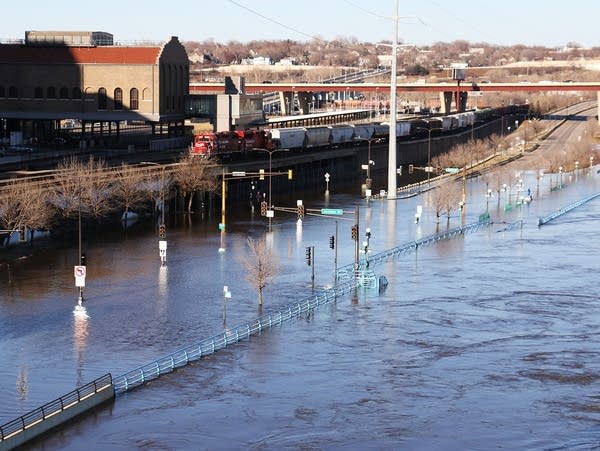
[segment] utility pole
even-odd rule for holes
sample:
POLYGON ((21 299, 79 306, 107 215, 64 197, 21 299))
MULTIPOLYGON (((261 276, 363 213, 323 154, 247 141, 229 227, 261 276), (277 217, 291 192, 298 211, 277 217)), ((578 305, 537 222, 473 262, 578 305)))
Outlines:
POLYGON ((394 5, 393 19, 394 25, 394 33, 392 43, 391 79, 390 88, 390 112, 388 168, 388 188, 387 199, 396 199, 397 195, 396 164, 396 123, 397 107, 396 103, 397 89, 397 48, 398 26, 398 0, 395 0, 394 5))

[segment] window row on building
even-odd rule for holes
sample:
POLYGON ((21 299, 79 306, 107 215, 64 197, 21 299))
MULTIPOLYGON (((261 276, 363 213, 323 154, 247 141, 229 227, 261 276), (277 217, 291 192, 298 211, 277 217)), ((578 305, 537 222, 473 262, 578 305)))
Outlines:
MULTIPOLYGON (((44 100, 83 100, 84 98, 81 88, 77 86, 70 89, 64 86, 57 90, 55 86, 42 87, 37 85, 33 90, 33 97, 22 96, 17 87, 13 86, 6 87, 0 85, 0 98, 18 99, 23 98, 30 98, 44 100)), ((109 96, 106 88, 102 87, 97 90, 97 102, 99 111, 108 109, 109 101, 109 96)), ((123 98, 123 89, 118 87, 113 90, 112 95, 113 102, 112 109, 121 111, 124 107, 123 98)), ((129 103, 127 107, 130 110, 138 110, 140 98, 138 89, 134 87, 129 90, 129 103)), ((91 99, 94 94, 91 89, 86 89, 85 96, 86 99, 91 99)), ((145 101, 148 94, 148 89, 143 90, 143 98, 145 101)))

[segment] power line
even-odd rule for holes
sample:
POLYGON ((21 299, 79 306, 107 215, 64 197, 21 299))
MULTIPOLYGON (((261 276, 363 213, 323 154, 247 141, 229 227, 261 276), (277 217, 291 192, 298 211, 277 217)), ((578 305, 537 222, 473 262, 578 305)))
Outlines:
POLYGON ((234 0, 227 0, 231 3, 246 11, 259 17, 267 21, 278 25, 284 28, 299 34, 321 42, 322 43, 328 43, 324 40, 304 32, 300 30, 285 24, 265 15, 242 4, 234 0))

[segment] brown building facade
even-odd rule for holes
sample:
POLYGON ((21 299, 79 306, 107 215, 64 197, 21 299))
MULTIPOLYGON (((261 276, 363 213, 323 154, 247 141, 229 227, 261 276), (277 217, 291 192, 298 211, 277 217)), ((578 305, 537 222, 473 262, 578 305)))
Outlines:
MULTIPOLYGON (((5 135, 14 130, 25 130, 25 135, 52 132, 64 118, 80 121, 84 132, 88 123, 93 133, 93 124, 101 124, 101 128, 118 131, 124 121, 150 125, 153 133, 164 134, 163 126, 170 134, 182 134, 185 114, 185 103, 189 88, 189 65, 186 50, 175 36, 161 46, 132 46, 96 45, 93 39, 77 36, 56 37, 61 32, 44 32, 45 40, 40 38, 21 44, 0 44, 0 113, 5 135), (86 43, 88 45, 72 45, 73 41, 86 43), (48 39, 53 33, 56 38, 48 39)), ((113 43, 103 33, 104 42, 113 43)))

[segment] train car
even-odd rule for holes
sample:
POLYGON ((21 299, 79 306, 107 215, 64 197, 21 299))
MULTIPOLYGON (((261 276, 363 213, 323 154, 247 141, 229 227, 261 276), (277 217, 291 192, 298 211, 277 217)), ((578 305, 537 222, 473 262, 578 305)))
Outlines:
POLYGON ((428 129, 431 130, 431 133, 440 133, 442 130, 442 119, 438 117, 431 117, 433 118, 429 118, 425 119, 426 124, 428 129))
POLYGON ((331 135, 331 145, 341 145, 352 142, 353 140, 355 129, 353 126, 349 125, 330 125, 331 135))
POLYGON ((265 130, 259 130, 245 130, 243 133, 243 137, 242 150, 246 152, 251 151, 255 149, 271 149, 272 145, 269 132, 265 130))
POLYGON ((356 124, 352 126, 354 128, 353 135, 353 139, 358 141, 368 139, 372 139, 375 132, 375 124, 356 124))
POLYGON ((306 129, 303 127, 294 127, 290 128, 278 128, 270 130, 271 136, 271 141, 274 148, 303 149, 306 144, 306 129))
POLYGON ((191 153, 208 157, 211 157, 215 155, 223 155, 232 153, 241 152, 243 140, 243 131, 238 132, 208 132, 194 135, 194 141, 191 153))
POLYGON ((381 140, 385 140, 389 139, 389 128, 390 128, 388 123, 382 123, 378 124, 374 124, 374 128, 373 137, 381 140))
POLYGON ((315 127, 308 127, 305 129, 306 133, 305 148, 319 147, 323 147, 331 145, 331 128, 327 126, 317 126, 315 127))

